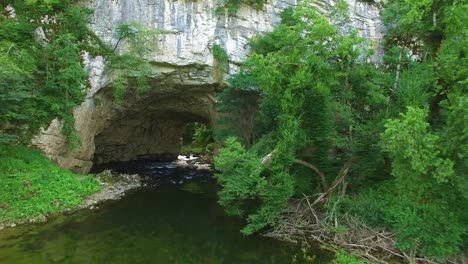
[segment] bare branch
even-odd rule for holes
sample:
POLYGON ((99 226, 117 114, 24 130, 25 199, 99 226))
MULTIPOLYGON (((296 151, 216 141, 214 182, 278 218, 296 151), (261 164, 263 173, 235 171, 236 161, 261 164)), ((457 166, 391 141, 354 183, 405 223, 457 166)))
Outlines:
POLYGON ((325 191, 329 189, 329 187, 325 177, 325 174, 318 169, 318 168, 311 164, 305 161, 297 159, 295 159, 294 162, 302 165, 308 168, 309 168, 319 175, 320 177, 321 178, 323 191, 325 191))

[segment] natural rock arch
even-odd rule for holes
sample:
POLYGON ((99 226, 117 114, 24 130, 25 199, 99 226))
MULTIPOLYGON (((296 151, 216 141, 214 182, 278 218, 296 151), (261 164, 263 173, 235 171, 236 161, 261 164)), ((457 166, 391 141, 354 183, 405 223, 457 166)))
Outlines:
MULTIPOLYGON (((100 56, 94 57, 84 54, 84 63, 88 71, 91 89, 87 93, 86 99, 74 112, 75 126, 81 145, 76 149, 69 151, 65 140, 60 131, 60 122, 55 120, 33 140, 32 144, 38 147, 62 167, 86 174, 95 163, 123 160, 162 155, 174 156, 179 150, 179 136, 183 123, 196 122, 211 124, 214 114, 213 108, 217 84, 213 72, 214 59, 211 52, 214 44, 218 44, 228 53, 230 73, 235 72, 248 54, 248 39, 262 32, 271 31, 276 23, 280 22, 280 12, 286 8, 296 5, 300 0, 268 0, 262 10, 257 10, 247 6, 241 6, 235 16, 217 16, 213 11, 217 0, 182 1, 164 0, 123 0, 119 1, 93 0, 87 4, 95 11, 90 28, 107 44, 114 46, 117 41, 115 32, 118 24, 127 21, 137 21, 149 27, 153 27, 168 33, 161 35, 159 49, 147 56, 153 67, 152 72, 151 90, 142 96, 133 98, 125 98, 123 108, 116 107, 112 101, 111 78, 105 70, 105 59, 100 56)), ((346 0, 350 5, 350 22, 346 27, 358 29, 361 35, 374 42, 377 53, 374 58, 377 62, 381 56, 381 41, 383 34, 378 7, 356 0, 346 0)), ((312 1, 325 14, 337 0, 312 1)))
POLYGON ((176 158, 180 151, 182 129, 188 123, 197 122, 210 126, 214 116, 214 102, 211 95, 212 91, 194 92, 186 91, 182 93, 178 92, 159 94, 155 92, 151 92, 143 98, 132 103, 125 109, 119 111, 108 121, 108 125, 99 133, 95 137, 94 142, 95 146, 94 163, 98 164, 116 161, 125 161, 146 158, 176 158))

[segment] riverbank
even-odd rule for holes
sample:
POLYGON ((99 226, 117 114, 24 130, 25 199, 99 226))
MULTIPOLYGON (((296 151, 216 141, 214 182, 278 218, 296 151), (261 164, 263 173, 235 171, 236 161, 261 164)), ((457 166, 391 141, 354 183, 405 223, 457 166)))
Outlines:
POLYGON ((351 261, 337 262, 346 264, 355 263, 372 263, 391 264, 402 263, 435 264, 442 263, 447 264, 468 263, 468 256, 465 254, 460 254, 444 260, 431 259, 426 257, 411 255, 406 253, 398 248, 395 234, 386 229, 372 227, 367 225, 355 217, 346 214, 338 217, 333 208, 328 214, 323 209, 309 201, 307 196, 302 199, 297 199, 291 200, 287 210, 284 213, 280 223, 264 234, 265 236, 285 241, 295 242, 302 241, 305 245, 312 244, 319 244, 321 248, 336 253, 341 256, 356 257, 355 261, 351 261))
MULTIPOLYGON (((92 179, 99 184, 99 190, 82 198, 81 202, 77 204, 72 204, 69 206, 61 208, 57 210, 43 211, 41 213, 40 208, 37 208, 37 212, 34 216, 15 219, 8 219, 0 223, 0 230, 7 228, 10 228, 26 224, 41 223, 47 222, 52 217, 62 214, 72 214, 80 210, 87 209, 93 210, 98 208, 99 204, 111 200, 120 200, 128 191, 142 187, 142 179, 139 175, 117 174, 113 174, 107 170, 97 175, 92 179)), ((28 205, 25 202, 24 206, 28 205)))
POLYGON ((14 226, 21 223, 30 221, 41 221, 49 215, 58 213, 70 208, 74 208, 81 204, 85 198, 101 189, 99 182, 92 175, 80 175, 58 167, 46 157, 38 151, 19 145, 0 145, 0 226, 14 226))
MULTIPOLYGON (((201 174, 181 184, 163 184, 151 185, 129 192, 120 200, 99 204, 96 210, 81 210, 71 215, 53 217, 43 224, 22 226, 0 231, 0 264, 57 263, 108 263, 117 264, 140 263, 177 263, 181 264, 200 263, 250 264, 295 263, 302 264, 311 263, 303 261, 303 253, 297 245, 257 236, 244 236, 238 231, 245 222, 239 218, 227 216, 217 202, 216 195, 216 185, 214 181, 205 182, 201 174)), ((328 251, 314 250, 308 254, 315 257, 315 263, 329 263, 333 256, 328 251)), ((190 178, 195 171, 185 171, 185 178, 190 178)))
MULTIPOLYGON (((37 151, 21 146, 1 146, 0 151, 0 230, 32 223, 42 223, 54 216, 62 214, 70 214, 83 209, 97 209, 99 204, 109 200, 118 200, 124 196, 126 192, 144 186, 145 178, 133 173, 117 173, 105 170, 95 175, 80 175, 60 168, 54 164, 46 157, 37 151)), ((211 172, 212 166, 206 158, 189 155, 179 157, 179 159, 173 162, 173 166, 182 169, 211 172)))
POLYGON ((118 200, 124 196, 126 192, 140 187, 143 185, 141 176, 136 174, 132 175, 126 174, 112 174, 112 171, 106 170, 101 173, 96 175, 101 185, 101 190, 91 195, 85 199, 78 209, 84 209, 86 208, 93 209, 100 203, 110 200, 118 200))

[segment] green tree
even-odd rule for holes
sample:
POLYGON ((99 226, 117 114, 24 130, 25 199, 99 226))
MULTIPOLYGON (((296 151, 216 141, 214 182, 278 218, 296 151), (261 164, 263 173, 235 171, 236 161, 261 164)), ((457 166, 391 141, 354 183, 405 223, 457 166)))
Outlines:
MULTIPOLYGON (((332 151, 346 134, 342 134, 343 126, 349 127, 347 122, 341 122, 356 112, 348 97, 352 97, 354 93, 354 84, 349 81, 366 63, 367 49, 363 49, 362 39, 354 32, 344 35, 316 10, 303 3, 293 10, 287 10, 283 15, 283 22, 276 27, 274 31, 252 41, 253 53, 245 63, 241 74, 231 80, 232 86, 222 94, 221 108, 229 115, 236 117, 244 116, 258 121, 253 124, 261 127, 252 147, 248 150, 241 147, 239 142, 230 138, 216 159, 216 166, 222 172, 215 175, 223 188, 220 194, 220 200, 228 212, 234 212, 247 217, 249 224, 243 231, 248 234, 257 231, 266 226, 274 224, 287 204, 288 199, 303 192, 310 193, 322 186, 320 177, 296 164, 296 159, 304 159, 323 169, 332 180, 347 157, 332 157, 332 151), (243 96, 251 90, 253 95, 251 101, 243 96), (247 104, 250 108, 249 113, 245 113, 247 104)), ((342 5, 337 5, 341 8, 334 11, 337 19, 346 19, 345 10, 342 5)), ((250 136, 242 136, 246 142, 250 136)), ((248 129, 250 135, 255 129, 248 129)))
POLYGON ((86 80, 87 74, 80 62, 81 60, 79 53, 79 49, 75 43, 75 39, 73 35, 69 34, 65 34, 56 39, 47 47, 46 52, 47 59, 46 64, 47 73, 44 92, 45 96, 43 102, 48 105, 48 111, 54 115, 62 119, 63 123, 63 132, 68 136, 72 134, 74 129, 73 109, 81 104, 84 97, 84 93, 87 84, 86 80))
POLYGON ((83 98, 83 93, 86 89, 86 73, 81 62, 80 51, 91 46, 90 32, 87 27, 89 20, 90 10, 74 5, 68 0, 60 1, 9 1, 15 10, 16 18, 0 15, 0 41, 1 59, 0 70, 4 76, 0 85, 2 93, 2 101, 7 105, 1 113, 2 124, 0 130, 2 134, 8 134, 9 142, 23 141, 27 142, 34 133, 42 126, 48 125, 52 119, 59 118, 63 123, 63 132, 74 146, 77 142, 74 133, 73 108, 79 105, 83 98), (42 42, 36 40, 33 33, 40 26, 45 32, 45 38, 42 42), (55 19, 58 23, 40 23, 40 18, 46 15, 55 19))
POLYGON ((398 231, 400 248, 414 254, 420 253, 425 256, 446 257, 459 250, 463 235, 467 231, 465 223, 462 219, 461 209, 457 209, 457 204, 466 204, 459 192, 454 186, 454 162, 450 159, 444 158, 439 137, 430 131, 430 127, 427 121, 427 111, 416 108, 409 107, 407 113, 401 115, 400 119, 389 120, 385 125, 386 129, 382 137, 382 148, 392 159, 392 173, 395 178, 395 186, 399 201, 395 201, 396 213, 392 215, 394 228, 398 231))
POLYGON ((230 136, 237 136, 249 148, 255 143, 256 139, 255 123, 258 119, 257 118, 258 103, 260 98, 260 92, 258 88, 256 88, 254 78, 250 75, 245 73, 241 73, 233 76, 229 81, 230 85, 224 88, 224 90, 217 96, 220 102, 217 106, 218 117, 216 119, 214 135, 217 141, 222 141, 230 136))
POLYGON ((17 135, 18 135, 27 130, 27 126, 32 122, 36 122, 31 117, 31 112, 35 109, 31 109, 31 106, 34 99, 34 96, 29 86, 29 82, 33 79, 30 73, 23 70, 8 56, 4 55, 4 50, 0 50, 0 103, 2 106, 0 110, 0 143, 4 143, 18 140, 17 135))
MULTIPOLYGON (((432 1, 394 0, 384 3, 383 19, 389 31, 386 37, 386 55, 380 67, 367 63, 369 46, 353 32, 344 35, 305 3, 282 13, 282 22, 271 32, 251 40, 252 53, 241 69, 241 73, 230 80, 231 85, 221 94, 220 109, 228 124, 222 137, 235 136, 243 140, 228 138, 216 159, 216 165, 221 170, 216 176, 223 188, 220 194, 220 201, 227 211, 248 218, 249 225, 242 231, 249 234, 277 222, 282 210, 290 197, 323 191, 317 173, 325 176, 325 183, 333 179, 345 161, 358 157, 358 163, 350 167, 348 182, 340 184, 343 195, 346 191, 352 195, 331 200, 341 202, 341 212, 353 214, 370 225, 389 229, 397 234, 397 242, 400 249, 410 254, 441 259, 458 253, 466 243, 467 214, 462 209, 467 207, 466 151, 466 108, 467 31, 464 26, 468 21, 466 1, 432 1), (240 117, 253 117, 253 129, 248 129, 255 139, 249 146, 246 135, 241 134, 240 117), (308 164, 308 168, 296 165, 298 160, 303 164, 308 164), (246 142, 247 149, 239 142, 246 142)), ((341 3, 330 13, 335 25, 345 24, 348 18, 345 12, 345 5, 341 3)))

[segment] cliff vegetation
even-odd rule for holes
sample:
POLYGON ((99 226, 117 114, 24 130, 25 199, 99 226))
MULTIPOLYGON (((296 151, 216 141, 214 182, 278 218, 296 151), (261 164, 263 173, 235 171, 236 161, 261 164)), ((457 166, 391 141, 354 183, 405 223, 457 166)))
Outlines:
MULTIPOLYGON (((229 214, 245 217, 248 223, 241 232, 248 234, 269 230, 270 235, 286 239, 313 239, 337 245, 372 261, 384 261, 373 258, 372 253, 381 252, 410 261, 443 261, 467 251, 467 182, 466 173, 467 155, 468 99, 466 91, 467 73, 467 41, 468 5, 462 1, 431 1, 394 0, 385 2, 382 16, 387 30, 384 60, 377 65, 370 61, 369 45, 354 32, 344 33, 304 2, 297 7, 283 12, 282 21, 273 31, 250 41, 252 53, 241 68, 241 72, 231 78, 230 84, 220 96, 219 112, 224 113, 214 136, 225 143, 215 159, 216 177, 223 188, 219 193, 221 203, 229 214), (369 237, 359 237, 355 230, 369 237)), ((336 25, 348 22, 346 4, 341 1, 331 13, 336 25)))

